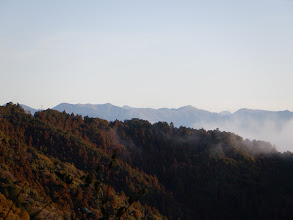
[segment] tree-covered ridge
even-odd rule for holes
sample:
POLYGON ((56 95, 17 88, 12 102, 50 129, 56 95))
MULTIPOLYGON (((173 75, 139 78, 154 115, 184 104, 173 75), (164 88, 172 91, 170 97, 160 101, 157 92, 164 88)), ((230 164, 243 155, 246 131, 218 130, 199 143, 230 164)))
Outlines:
POLYGON ((13 201, 19 193, 15 206, 33 218, 56 218, 97 219, 101 217, 121 219, 269 219, 276 219, 292 217, 293 213, 290 208, 293 204, 293 192, 291 188, 293 181, 293 155, 288 152, 282 154, 278 152, 268 143, 260 141, 250 141, 228 132, 199 130, 182 127, 177 128, 164 122, 152 124, 147 121, 136 119, 110 122, 96 118, 92 118, 50 110, 38 112, 33 116, 26 114, 20 106, 10 103, 0 108, 0 191, 6 199, 13 201))
POLYGON ((147 192, 138 198, 145 200, 149 197, 156 198, 165 192, 160 184, 152 184, 158 180, 118 161, 115 167, 111 172, 115 172, 110 186, 108 181, 109 165, 112 161, 111 156, 97 150, 97 146, 60 128, 52 126, 48 123, 44 122, 37 118, 23 113, 19 106, 9 104, 5 107, 1 107, 0 132, 1 141, 0 148, 1 173, 0 189, 6 198, 14 199, 18 193, 22 189, 21 197, 17 198, 17 205, 28 212, 32 217, 42 219, 63 218, 68 219, 75 218, 79 219, 98 218, 104 215, 102 197, 97 194, 107 192, 107 201, 112 204, 107 208, 108 215, 116 215, 120 208, 126 207, 126 213, 121 216, 135 219, 143 216, 162 219, 164 217, 154 208, 146 203, 142 204, 137 200, 131 202, 131 198, 136 198, 140 190, 143 189, 147 192), (115 191, 114 186, 118 189, 119 193, 115 191), (21 187, 26 183, 27 187, 21 187), (69 186, 67 180, 71 181, 69 186))

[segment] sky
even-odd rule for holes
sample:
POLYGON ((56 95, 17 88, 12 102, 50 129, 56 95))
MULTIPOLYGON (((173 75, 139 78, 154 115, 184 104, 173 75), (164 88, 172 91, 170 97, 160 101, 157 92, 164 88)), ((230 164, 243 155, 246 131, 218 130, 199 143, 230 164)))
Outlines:
POLYGON ((227 110, 232 112, 242 108, 273 110, 293 110, 293 0, 208 0, 204 1, 172 0, 106 0, 84 1, 54 0, 42 1, 20 0, 10 1, 0 0, 0 105, 10 102, 25 104, 35 108, 51 108, 63 102, 72 103, 89 103, 96 104, 111 103, 119 106, 128 105, 134 107, 175 108, 187 105, 216 112, 227 110))

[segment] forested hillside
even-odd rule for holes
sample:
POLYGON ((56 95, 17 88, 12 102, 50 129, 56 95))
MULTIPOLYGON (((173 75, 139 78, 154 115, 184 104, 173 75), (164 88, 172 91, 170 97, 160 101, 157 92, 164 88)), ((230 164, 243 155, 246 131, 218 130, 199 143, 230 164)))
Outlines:
POLYGON ((18 105, 10 103, 0 108, 0 219, 153 219, 279 219, 293 217, 293 156, 290 152, 280 154, 269 143, 258 141, 249 141, 229 132, 199 130, 182 127, 177 128, 171 123, 160 122, 152 124, 147 121, 137 119, 109 122, 101 119, 87 117, 50 110, 38 112, 33 116, 27 113, 18 105))
MULTIPOLYGON (((74 104, 62 103, 52 108, 61 112, 65 111, 70 114, 72 113, 84 116, 95 117, 111 121, 119 120, 121 121, 128 120, 135 118, 146 120, 152 123, 156 123, 162 121, 169 123, 173 123, 175 127, 183 126, 198 129, 203 128, 207 130, 213 130, 218 128, 222 131, 232 132, 249 139, 265 140, 275 145, 279 151, 283 152, 288 150, 292 152, 293 138, 289 131, 293 129, 293 113, 287 110, 283 111, 273 111, 246 109, 244 108, 232 113, 226 111, 218 113, 208 111, 196 108, 192 106, 186 106, 178 108, 162 108, 158 109, 150 108, 134 108, 127 106, 119 107, 109 103, 103 104, 74 104)), ((31 108, 25 105, 21 105, 25 110, 33 114, 39 110, 31 108)))

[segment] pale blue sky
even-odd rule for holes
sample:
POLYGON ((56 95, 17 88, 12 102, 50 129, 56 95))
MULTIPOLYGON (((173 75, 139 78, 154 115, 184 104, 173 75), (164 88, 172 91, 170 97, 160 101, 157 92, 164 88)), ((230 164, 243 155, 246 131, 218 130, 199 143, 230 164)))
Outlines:
POLYGON ((230 110, 234 111, 242 107, 273 110, 293 110, 293 1, 285 0, 260 0, 222 1, 216 0, 198 1, 174 0, 66 1, 55 0, 41 1, 8 1, 0 0, 0 105, 13 100, 39 109, 42 104, 46 108, 54 106, 62 102, 102 104, 108 102, 121 106, 126 104, 135 107, 177 107, 189 105, 212 111, 230 110))

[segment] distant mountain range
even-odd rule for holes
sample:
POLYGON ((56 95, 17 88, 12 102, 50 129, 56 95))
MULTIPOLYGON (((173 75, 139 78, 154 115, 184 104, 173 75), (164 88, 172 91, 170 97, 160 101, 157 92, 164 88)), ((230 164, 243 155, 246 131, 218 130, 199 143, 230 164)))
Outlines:
MULTIPOLYGON (((160 121, 164 121, 169 123, 173 122, 176 127, 183 126, 195 128, 203 128, 207 130, 210 130, 218 128, 221 130, 230 131, 238 134, 246 138, 255 139, 259 139, 269 141, 277 146, 280 151, 289 150, 293 150, 293 138, 290 132, 293 130, 293 112, 287 111, 269 111, 261 110, 241 109, 232 114, 232 113, 226 111, 218 113, 211 112, 193 107, 194 106, 186 106, 179 108, 162 108, 158 109, 148 108, 134 108, 127 106, 119 107, 109 103, 105 104, 75 104, 61 103, 52 109, 64 112, 78 114, 83 116, 96 117, 111 121, 119 120, 123 121, 127 119, 137 118, 147 120, 152 123, 160 121)), ((38 110, 22 105, 25 110, 29 111, 33 114, 38 110)))

